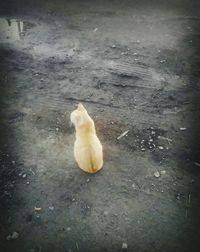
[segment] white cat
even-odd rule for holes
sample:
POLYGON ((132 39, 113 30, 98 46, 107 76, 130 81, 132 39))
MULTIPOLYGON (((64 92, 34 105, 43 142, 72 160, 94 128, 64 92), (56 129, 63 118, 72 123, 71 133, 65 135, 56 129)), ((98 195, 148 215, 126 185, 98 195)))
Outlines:
POLYGON ((76 110, 74 110, 71 114, 71 121, 74 125, 76 130, 76 140, 74 146, 74 155, 77 162, 80 168, 86 172, 91 173, 95 173, 101 169, 103 165, 103 149, 99 139, 97 138, 94 122, 90 116, 89 115, 87 111, 81 103, 79 103, 76 110))

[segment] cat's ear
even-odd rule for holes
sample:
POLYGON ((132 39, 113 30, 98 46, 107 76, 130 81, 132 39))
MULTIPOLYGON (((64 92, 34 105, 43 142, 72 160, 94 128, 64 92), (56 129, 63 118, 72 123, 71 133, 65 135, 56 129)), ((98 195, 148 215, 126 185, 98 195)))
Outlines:
POLYGON ((77 109, 81 111, 85 110, 85 109, 82 103, 79 103, 77 107, 77 109))

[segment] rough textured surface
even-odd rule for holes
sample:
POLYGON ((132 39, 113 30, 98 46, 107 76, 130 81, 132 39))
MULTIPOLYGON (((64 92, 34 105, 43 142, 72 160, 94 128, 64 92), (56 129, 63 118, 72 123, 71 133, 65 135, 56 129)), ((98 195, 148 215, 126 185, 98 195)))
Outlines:
POLYGON ((199 1, 79 1, 21 1, 4 1, 0 7, 0 28, 1 32, 0 53, 0 197, 0 220, 1 224, 0 235, 1 252, 25 252, 76 251, 91 252, 122 251, 125 243, 128 251, 147 252, 185 252, 198 251, 200 243, 200 201, 199 197, 200 183, 200 83, 199 79, 200 55, 200 28, 199 1), (77 101, 82 101, 95 121, 98 134, 104 147, 105 164, 101 172, 94 175, 86 174, 77 167, 73 155, 74 130, 70 127, 69 116, 77 101), (20 235, 14 240, 8 239, 14 232, 20 235), (116 140, 121 134, 128 130, 128 134, 116 140))

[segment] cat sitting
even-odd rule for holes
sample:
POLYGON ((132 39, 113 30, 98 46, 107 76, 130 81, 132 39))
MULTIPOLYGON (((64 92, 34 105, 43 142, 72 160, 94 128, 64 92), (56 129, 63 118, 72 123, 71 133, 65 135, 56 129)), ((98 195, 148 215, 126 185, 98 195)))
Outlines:
POLYGON ((94 122, 83 105, 80 102, 77 107, 71 114, 71 121, 74 126, 75 126, 76 134, 76 139, 74 145, 74 153, 75 159, 78 164, 79 167, 86 172, 91 173, 95 173, 101 169, 103 165, 103 150, 102 145, 96 134, 96 132, 94 122))

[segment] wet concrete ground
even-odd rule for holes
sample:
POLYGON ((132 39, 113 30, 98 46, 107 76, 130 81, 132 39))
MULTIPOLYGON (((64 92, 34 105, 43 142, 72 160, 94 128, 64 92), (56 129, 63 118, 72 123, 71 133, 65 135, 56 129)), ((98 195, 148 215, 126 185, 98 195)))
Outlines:
POLYGON ((200 84, 199 80, 200 54, 200 30, 199 1, 191 1, 63 1, 54 1, 10 1, 1 3, 0 14, 0 70, 0 165, 0 219, 1 223, 0 236, 1 251, 24 252, 43 252, 50 251, 63 252, 81 251, 86 252, 127 250, 141 252, 162 251, 185 252, 199 251, 200 223, 200 201, 199 197, 200 181, 200 117, 200 84), (105 164, 101 172, 91 175, 85 173, 77 167, 73 155, 74 129, 70 127, 69 116, 77 101, 82 101, 94 119, 99 137, 104 147, 105 164), (125 130, 129 132, 119 140, 117 139, 125 130))

